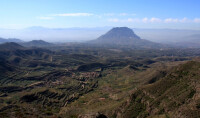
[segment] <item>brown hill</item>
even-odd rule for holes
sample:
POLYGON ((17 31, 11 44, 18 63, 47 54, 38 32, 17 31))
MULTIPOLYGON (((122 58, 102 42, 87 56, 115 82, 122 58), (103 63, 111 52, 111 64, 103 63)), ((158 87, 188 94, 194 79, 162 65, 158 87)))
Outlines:
POLYGON ((131 96, 129 100, 125 103, 115 112, 115 116, 126 118, 133 118, 137 117, 141 118, 148 117, 160 117, 164 118, 171 117, 177 118, 175 117, 184 118, 199 118, 200 116, 200 78, 199 80, 200 72, 200 62, 199 62, 192 61, 187 63, 180 66, 176 67, 164 77, 153 84, 147 85, 135 91, 131 96))

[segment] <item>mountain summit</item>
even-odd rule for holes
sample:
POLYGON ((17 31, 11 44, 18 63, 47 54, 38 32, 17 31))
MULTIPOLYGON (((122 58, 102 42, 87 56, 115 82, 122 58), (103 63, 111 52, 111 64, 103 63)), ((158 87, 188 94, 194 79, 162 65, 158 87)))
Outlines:
POLYGON ((133 30, 127 27, 117 27, 113 28, 105 34, 101 36, 95 40, 90 41, 89 43, 97 44, 98 45, 121 46, 125 46, 137 48, 152 48, 159 47, 159 44, 143 39, 142 39, 133 32, 133 30))
POLYGON ((140 39, 140 37, 135 34, 132 29, 125 27, 118 27, 114 28, 109 31, 104 35, 103 35, 97 39, 111 38, 116 40, 120 40, 125 39, 123 40, 134 39, 140 39))

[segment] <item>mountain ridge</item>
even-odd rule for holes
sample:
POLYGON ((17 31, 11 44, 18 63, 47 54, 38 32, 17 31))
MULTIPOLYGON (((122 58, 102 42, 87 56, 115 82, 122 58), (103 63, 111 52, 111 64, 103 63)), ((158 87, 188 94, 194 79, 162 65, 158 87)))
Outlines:
POLYGON ((13 42, 19 43, 20 42, 24 42, 22 40, 15 38, 10 38, 6 39, 4 38, 0 38, 0 43, 13 42))
POLYGON ((28 42, 22 43, 23 46, 28 47, 43 47, 50 46, 54 45, 50 43, 43 40, 33 40, 28 42))
POLYGON ((13 42, 5 42, 7 43, 0 44, 0 51, 7 50, 15 50, 20 49, 24 49, 26 48, 17 43, 13 42))

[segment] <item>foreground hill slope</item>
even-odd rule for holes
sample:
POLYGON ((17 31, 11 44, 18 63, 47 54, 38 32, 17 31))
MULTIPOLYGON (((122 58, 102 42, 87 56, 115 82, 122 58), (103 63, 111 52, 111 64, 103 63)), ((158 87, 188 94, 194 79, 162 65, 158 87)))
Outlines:
POLYGON ((142 39, 134 33, 132 29, 125 27, 118 27, 114 28, 109 31, 105 34, 101 36, 95 40, 90 41, 89 43, 100 45, 118 46, 126 46, 138 48, 150 48, 161 47, 161 45, 157 43, 152 42, 144 39, 142 39))
POLYGON ((200 110, 200 77, 199 79, 200 71, 200 62, 191 61, 184 64, 180 66, 176 67, 164 77, 158 81, 154 83, 141 88, 136 90, 131 96, 129 100, 125 103, 115 112, 115 116, 120 117, 126 118, 135 117, 143 118, 144 117, 170 117, 174 118, 178 117, 183 118, 199 118, 200 110))

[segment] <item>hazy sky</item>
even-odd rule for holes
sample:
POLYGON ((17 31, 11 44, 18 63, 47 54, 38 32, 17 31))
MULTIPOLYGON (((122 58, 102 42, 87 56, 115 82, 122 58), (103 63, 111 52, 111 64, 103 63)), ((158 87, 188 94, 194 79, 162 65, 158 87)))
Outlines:
POLYGON ((200 29, 200 0, 0 0, 0 28, 23 28, 33 26, 40 26, 54 28, 79 27, 93 27, 116 26, 125 26, 139 28, 165 28, 188 29, 200 29))

